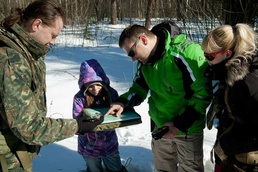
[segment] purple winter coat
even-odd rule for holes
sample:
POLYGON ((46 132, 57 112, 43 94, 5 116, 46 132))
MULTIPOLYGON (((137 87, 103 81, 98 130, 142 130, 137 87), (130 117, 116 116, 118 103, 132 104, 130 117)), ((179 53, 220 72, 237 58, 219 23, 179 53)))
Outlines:
MULTIPOLYGON (((85 88, 87 89, 90 84, 94 82, 101 82, 104 90, 108 92, 109 97, 110 101, 115 100, 118 96, 117 91, 110 86, 110 82, 103 69, 99 63, 94 59, 89 59, 91 60, 86 60, 81 63, 79 80, 78 82, 80 90, 74 97, 73 106, 73 118, 75 118, 82 115, 82 109, 86 107, 86 100, 84 94, 85 88)), ((78 153, 84 156, 89 157, 101 157, 109 155, 114 153, 118 151, 118 141, 117 136, 115 130, 110 130, 106 131, 89 132, 83 135, 78 134, 78 153)), ((95 100, 93 107, 104 107, 100 100, 95 100)))

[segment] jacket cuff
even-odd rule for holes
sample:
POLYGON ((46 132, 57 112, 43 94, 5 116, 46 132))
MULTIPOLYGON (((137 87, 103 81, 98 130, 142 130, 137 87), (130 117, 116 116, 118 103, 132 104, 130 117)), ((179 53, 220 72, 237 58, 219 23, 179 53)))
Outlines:
POLYGON ((139 95, 135 94, 131 94, 132 96, 131 95, 129 100, 125 98, 121 97, 120 97, 114 102, 119 102, 123 103, 125 107, 129 109, 133 109, 135 105, 136 106, 137 106, 141 104, 142 100, 142 99, 139 95))
POLYGON ((113 102, 120 102, 121 103, 126 107, 128 103, 128 100, 126 98, 120 97, 113 102))
POLYGON ((180 115, 178 115, 175 119, 174 118, 173 125, 181 131, 185 133, 189 132, 188 131, 188 130, 196 120, 200 119, 201 114, 195 110, 193 106, 188 106, 184 112, 180 115))

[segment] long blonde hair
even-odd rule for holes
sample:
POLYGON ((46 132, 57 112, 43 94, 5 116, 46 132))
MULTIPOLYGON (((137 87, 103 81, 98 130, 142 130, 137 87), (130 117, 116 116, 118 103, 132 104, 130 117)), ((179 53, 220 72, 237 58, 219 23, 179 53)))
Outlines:
POLYGON ((241 24, 241 23, 234 26, 226 25, 220 26, 210 31, 204 38, 201 46, 204 52, 209 53, 217 52, 223 50, 232 50, 233 52, 232 56, 225 65, 227 69, 227 74, 226 82, 232 86, 236 81, 241 80, 245 77, 248 72, 249 74, 249 65, 257 51, 257 38, 256 34, 252 28, 246 24, 241 24))
POLYGON ((221 50, 227 50, 231 49, 233 51, 233 55, 232 60, 236 57, 242 57, 246 61, 250 60, 255 53, 257 42, 257 38, 256 34, 252 28, 246 24, 245 24, 240 23, 235 26, 226 25, 220 26, 210 31, 204 38, 201 45, 203 50, 208 53, 217 52, 221 50))

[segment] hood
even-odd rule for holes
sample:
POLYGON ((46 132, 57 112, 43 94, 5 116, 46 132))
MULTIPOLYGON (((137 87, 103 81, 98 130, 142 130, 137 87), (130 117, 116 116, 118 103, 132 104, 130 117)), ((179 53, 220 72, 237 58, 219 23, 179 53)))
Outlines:
POLYGON ((256 50, 255 55, 247 57, 234 57, 231 59, 226 63, 227 73, 227 77, 226 81, 228 85, 232 86, 236 82, 243 79, 248 73, 252 72, 252 68, 256 66, 257 66, 257 52, 256 50))
POLYGON ((165 21, 163 22, 158 24, 154 26, 151 30, 151 33, 152 31, 155 35, 159 35, 160 30, 167 29, 165 30, 169 31, 171 38, 173 39, 178 35, 182 34, 182 31, 180 27, 178 27, 178 26, 175 22, 171 21, 165 21))
POLYGON ((80 72, 79 80, 78 82, 80 90, 86 83, 86 87, 92 83, 93 82, 99 82, 103 83, 109 87, 110 81, 103 69, 97 60, 93 59, 89 59, 91 60, 86 60, 81 63, 80 72))

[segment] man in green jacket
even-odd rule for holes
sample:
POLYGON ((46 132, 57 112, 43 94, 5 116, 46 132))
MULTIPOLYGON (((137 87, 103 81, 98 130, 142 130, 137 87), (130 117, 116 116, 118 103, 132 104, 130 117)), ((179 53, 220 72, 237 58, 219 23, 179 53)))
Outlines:
POLYGON ((111 107, 106 114, 113 114, 120 115, 124 108, 130 108, 143 102, 149 93, 150 95, 148 99, 149 109, 149 115, 155 126, 153 131, 152 148, 154 159, 154 164, 157 171, 201 172, 204 171, 203 162, 203 130, 205 126, 205 114, 211 98, 211 83, 208 79, 204 77, 204 71, 208 65, 205 60, 203 51, 201 49, 200 45, 186 39, 186 35, 181 33, 181 29, 173 22, 164 22, 154 27, 151 31, 144 27, 136 24, 125 28, 120 36, 119 45, 134 61, 138 61, 137 71, 129 91, 121 95, 115 103, 111 107), (165 131, 162 136, 159 131, 165 131))
POLYGON ((0 30, 0 156, 1 164, 0 171, 19 171, 19 170, 28 172, 32 171, 32 159, 38 154, 40 146, 44 145, 70 137, 77 133, 84 133, 103 121, 98 121, 95 123, 85 121, 84 117, 76 119, 54 119, 46 117, 47 110, 46 109, 46 71, 44 59, 45 54, 49 51, 49 46, 54 44, 57 37, 60 33, 63 27, 64 13, 60 7, 51 0, 38 0, 31 3, 24 11, 19 8, 12 9, 10 16, 6 17, 1 23, 0 30))

